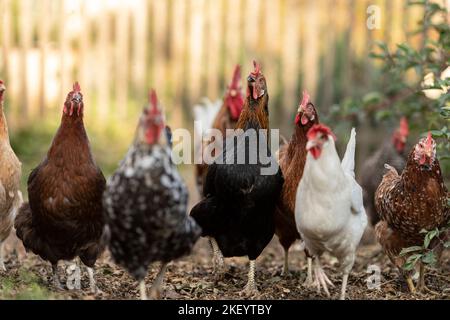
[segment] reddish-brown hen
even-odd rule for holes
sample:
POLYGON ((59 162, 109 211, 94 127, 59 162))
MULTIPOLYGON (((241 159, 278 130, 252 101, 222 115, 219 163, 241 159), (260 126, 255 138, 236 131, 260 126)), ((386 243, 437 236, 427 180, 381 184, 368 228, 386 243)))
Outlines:
MULTIPOLYGON (((375 230, 377 239, 390 259, 401 271, 406 278, 410 291, 416 291, 410 275, 401 270, 407 257, 399 255, 402 249, 411 246, 422 246, 424 239, 424 234, 419 232, 423 229, 430 230, 444 225, 450 217, 450 211, 446 204, 448 193, 443 181, 440 165, 436 155, 436 144, 429 133, 426 138, 422 138, 415 146, 409 155, 406 166, 401 175, 392 167, 386 164, 388 171, 385 175, 375 194, 375 205, 381 220, 376 226, 375 230)), ((424 288, 424 269, 422 265, 419 286, 424 288)))
POLYGON ((275 231, 285 252, 285 258, 283 271, 283 275, 289 272, 288 257, 288 252, 293 242, 300 238, 295 221, 295 204, 297 187, 302 176, 307 154, 306 147, 307 139, 306 135, 309 129, 315 124, 319 124, 319 119, 314 106, 310 101, 309 94, 304 90, 302 100, 298 108, 295 120, 295 129, 290 141, 281 147, 279 153, 279 164, 285 180, 275 213, 275 231))
POLYGON ((102 238, 104 223, 102 208, 102 195, 105 188, 105 180, 103 174, 94 161, 83 122, 83 98, 77 82, 72 90, 68 95, 65 101, 61 123, 46 157, 39 166, 34 169, 28 178, 28 185, 29 203, 25 203, 20 209, 15 222, 18 237, 22 240, 26 249, 31 251, 52 264, 55 286, 60 286, 57 274, 57 264, 59 260, 71 260, 78 257, 88 268, 92 290, 96 290, 92 269, 97 259, 104 249, 102 238))

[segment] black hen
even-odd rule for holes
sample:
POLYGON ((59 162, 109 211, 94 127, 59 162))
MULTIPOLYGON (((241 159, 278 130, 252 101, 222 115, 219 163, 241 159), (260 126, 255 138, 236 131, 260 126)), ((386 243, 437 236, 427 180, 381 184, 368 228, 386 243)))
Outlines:
POLYGON ((201 232, 199 226, 187 214, 188 193, 183 181, 171 159, 171 149, 170 128, 164 126, 164 120, 158 105, 156 94, 152 91, 150 97, 151 109, 144 109, 137 130, 135 140, 119 168, 109 180, 103 199, 106 216, 110 250, 115 261, 129 272, 140 284, 141 298, 146 299, 146 292, 144 280, 148 267, 152 262, 161 261, 162 267, 151 289, 151 296, 155 298, 159 297, 159 288, 163 278, 167 263, 190 252, 201 232))
POLYGON ((268 97, 265 79, 260 70, 259 66, 255 62, 255 69, 248 77, 247 97, 236 128, 245 131, 227 139, 224 145, 224 151, 209 168, 204 187, 204 194, 206 198, 201 201, 192 209, 191 214, 203 229, 203 236, 213 237, 225 257, 240 256, 248 256, 250 263, 248 282, 244 290, 245 294, 255 294, 257 290, 254 280, 254 273, 255 261, 273 237, 274 233, 274 209, 282 187, 283 179, 275 159, 271 156, 266 134, 259 135, 259 129, 268 129, 268 97), (245 155, 239 165, 236 160, 243 155, 238 151, 245 151, 245 155), (259 143, 255 144, 253 139, 248 140, 245 136, 253 136, 259 143), (273 166, 269 174, 263 172, 269 166, 273 166), (261 155, 268 156, 265 160, 261 155), (218 163, 220 158, 223 164, 218 163), (265 164, 269 158, 269 164, 265 164))

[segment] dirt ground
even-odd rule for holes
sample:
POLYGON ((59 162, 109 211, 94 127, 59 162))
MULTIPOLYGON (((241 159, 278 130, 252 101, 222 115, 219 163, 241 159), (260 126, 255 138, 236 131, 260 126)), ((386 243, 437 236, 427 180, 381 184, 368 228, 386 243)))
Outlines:
MULTIPOLYGON (((122 269, 114 265, 107 252, 97 263, 96 274, 99 289, 101 293, 93 295, 88 288, 88 276, 85 268, 82 268, 82 290, 55 290, 51 284, 51 266, 32 254, 25 255, 20 244, 12 238, 8 243, 8 255, 6 261, 7 272, 0 271, 0 298, 5 299, 138 299, 139 295, 137 283, 122 269), (18 244, 19 254, 12 248, 18 244)), ((347 299, 450 299, 450 253, 446 253, 439 268, 427 271, 426 284, 431 291, 422 293, 410 294, 395 269, 382 252, 378 244, 363 245, 359 248, 356 262, 350 277, 347 292, 347 299), (367 271, 369 265, 378 265, 381 271, 381 285, 379 289, 368 289, 366 280, 370 275, 367 271)), ((225 260, 228 269, 221 280, 217 280, 212 273, 211 255, 209 245, 205 239, 201 239, 195 246, 193 254, 170 264, 167 271, 163 288, 162 299, 242 299, 240 292, 246 283, 248 263, 245 258, 231 258, 225 260)), ((257 261, 256 278, 260 294, 252 299, 326 299, 325 294, 318 294, 314 288, 307 288, 302 285, 306 277, 306 260, 297 243, 291 248, 290 257, 291 274, 285 277, 281 276, 283 257, 283 251, 275 237, 257 261)), ((332 299, 336 299, 339 295, 341 279, 336 259, 325 255, 322 259, 325 270, 335 286, 331 291, 332 299)), ((156 274, 159 264, 151 266, 146 281, 149 287, 156 274)), ((71 262, 60 263, 60 277, 64 284, 67 276, 64 271, 71 262)))

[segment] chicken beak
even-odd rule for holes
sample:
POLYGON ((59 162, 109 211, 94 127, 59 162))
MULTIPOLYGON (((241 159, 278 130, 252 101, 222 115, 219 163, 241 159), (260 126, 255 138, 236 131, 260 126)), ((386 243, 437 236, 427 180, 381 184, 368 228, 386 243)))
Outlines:
POLYGON ((6 88, 4 84, 0 84, 0 93, 3 93, 6 89, 6 88))
POLYGON ((72 98, 72 101, 78 103, 78 104, 82 102, 81 101, 82 99, 80 94, 79 93, 75 93, 72 98))

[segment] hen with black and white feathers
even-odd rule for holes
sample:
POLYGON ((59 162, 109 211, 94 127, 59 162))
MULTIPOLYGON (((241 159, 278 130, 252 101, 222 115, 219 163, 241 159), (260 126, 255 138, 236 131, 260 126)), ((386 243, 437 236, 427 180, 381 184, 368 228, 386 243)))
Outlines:
POLYGON ((146 292, 144 280, 149 264, 159 261, 163 264, 152 287, 151 292, 152 297, 159 297, 159 290, 165 271, 167 263, 189 253, 201 233, 200 227, 186 214, 188 198, 187 190, 183 181, 171 159, 171 151, 168 131, 164 124, 164 120, 158 105, 156 95, 153 90, 150 98, 151 110, 145 109, 141 117, 134 142, 120 166, 108 182, 106 191, 103 198, 109 233, 109 247, 115 261, 129 272, 140 284, 141 298, 146 299, 146 292))

